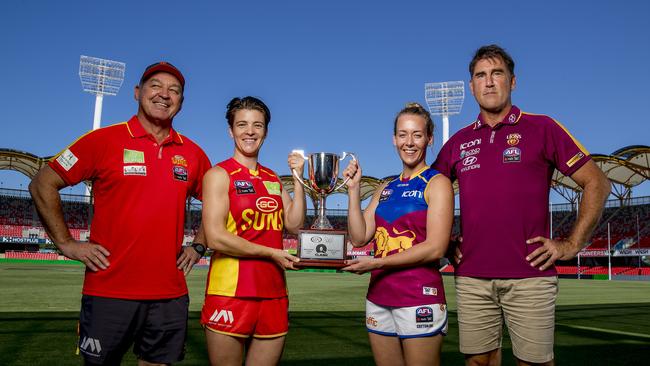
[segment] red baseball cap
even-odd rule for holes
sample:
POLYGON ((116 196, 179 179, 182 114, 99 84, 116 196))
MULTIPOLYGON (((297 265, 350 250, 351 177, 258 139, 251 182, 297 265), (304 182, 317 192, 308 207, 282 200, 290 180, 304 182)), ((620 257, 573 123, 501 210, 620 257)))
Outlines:
POLYGON ((175 66, 168 62, 161 61, 148 66, 145 70, 140 80, 140 85, 145 81, 152 75, 159 72, 166 72, 171 74, 175 76, 180 82, 183 89, 185 85, 185 80, 181 72, 175 66))

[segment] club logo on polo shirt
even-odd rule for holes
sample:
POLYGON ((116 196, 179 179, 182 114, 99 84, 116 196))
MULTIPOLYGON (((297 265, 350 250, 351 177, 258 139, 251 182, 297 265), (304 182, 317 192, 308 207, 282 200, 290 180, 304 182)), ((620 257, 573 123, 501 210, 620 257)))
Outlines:
POLYGON ((519 142, 519 140, 523 137, 519 134, 517 133, 513 133, 508 135, 507 134, 506 140, 507 144, 511 146, 516 146, 519 142))
POLYGON ((383 190, 382 191, 379 200, 380 202, 385 201, 390 197, 393 192, 393 190, 391 189, 385 189, 383 190))
POLYGON ((175 165, 179 166, 186 167, 188 166, 187 162, 183 156, 179 155, 176 155, 172 157, 172 164, 175 165))
POLYGON ((252 182, 244 180, 235 180, 233 184, 235 188, 238 195, 247 194, 254 194, 255 192, 254 186, 253 186, 252 182))
POLYGON ((506 149, 503 151, 503 163, 521 162, 521 151, 519 148, 515 147, 511 147, 506 149))

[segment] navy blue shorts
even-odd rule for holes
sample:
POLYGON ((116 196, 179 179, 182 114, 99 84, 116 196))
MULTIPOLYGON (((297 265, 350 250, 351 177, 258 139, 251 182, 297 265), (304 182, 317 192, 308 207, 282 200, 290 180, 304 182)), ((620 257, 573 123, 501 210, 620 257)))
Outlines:
POLYGON ((123 356, 133 343, 133 351, 139 359, 152 363, 162 363, 169 364, 183 360, 185 352, 185 344, 187 329, 189 299, 187 295, 175 299, 153 300, 129 300, 83 295, 79 326, 79 350, 87 364, 120 365, 123 356))

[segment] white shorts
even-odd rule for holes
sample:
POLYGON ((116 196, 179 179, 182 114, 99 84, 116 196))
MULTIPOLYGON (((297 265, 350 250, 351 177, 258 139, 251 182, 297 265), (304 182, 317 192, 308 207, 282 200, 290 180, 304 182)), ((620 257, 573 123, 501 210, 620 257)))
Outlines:
POLYGON ((385 307, 375 304, 366 299, 366 326, 369 332, 387 336, 393 336, 401 338, 411 338, 435 336, 439 334, 446 335, 448 327, 447 318, 447 309, 445 304, 435 304, 406 307, 385 307))

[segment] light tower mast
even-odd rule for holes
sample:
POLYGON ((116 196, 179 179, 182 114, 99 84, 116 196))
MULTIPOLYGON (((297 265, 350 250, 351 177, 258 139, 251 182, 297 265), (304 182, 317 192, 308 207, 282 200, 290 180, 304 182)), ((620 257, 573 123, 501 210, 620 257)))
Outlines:
POLYGON ((449 138, 449 116, 457 114, 461 111, 464 99, 464 81, 449 81, 447 82, 425 83, 425 99, 431 114, 438 116, 442 116, 443 124, 443 145, 449 138))
POLYGON ((85 91, 96 95, 93 125, 93 130, 98 129, 101 124, 101 119, 103 100, 104 95, 116 96, 123 82, 125 74, 125 63, 81 55, 80 59, 79 74, 84 92, 85 91))

